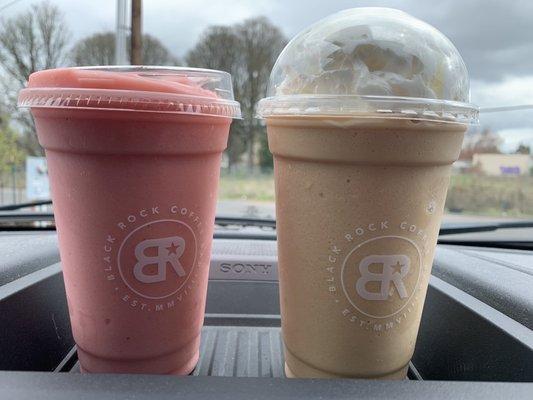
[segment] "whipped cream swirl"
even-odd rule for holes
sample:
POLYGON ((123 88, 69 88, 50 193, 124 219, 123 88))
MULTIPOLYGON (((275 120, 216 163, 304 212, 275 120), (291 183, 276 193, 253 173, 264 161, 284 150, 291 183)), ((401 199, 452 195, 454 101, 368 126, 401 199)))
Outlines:
POLYGON ((303 31, 290 42, 280 56, 272 72, 269 92, 269 96, 292 95, 357 95, 409 97, 469 102, 469 82, 466 67, 458 51, 443 34, 431 26, 399 10, 383 8, 357 8, 340 12, 322 20, 303 31))

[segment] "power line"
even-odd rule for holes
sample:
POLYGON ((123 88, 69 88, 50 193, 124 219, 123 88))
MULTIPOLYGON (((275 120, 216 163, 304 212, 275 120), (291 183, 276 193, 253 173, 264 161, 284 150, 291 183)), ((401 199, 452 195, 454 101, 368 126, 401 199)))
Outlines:
POLYGON ((526 110, 533 109, 533 104, 525 104, 523 105, 504 106, 496 107, 492 107, 480 108, 480 113, 488 113, 505 111, 526 110))
POLYGON ((0 7, 0 11, 2 11, 11 6, 17 3, 22 0, 12 0, 12 1, 7 3, 0 7))

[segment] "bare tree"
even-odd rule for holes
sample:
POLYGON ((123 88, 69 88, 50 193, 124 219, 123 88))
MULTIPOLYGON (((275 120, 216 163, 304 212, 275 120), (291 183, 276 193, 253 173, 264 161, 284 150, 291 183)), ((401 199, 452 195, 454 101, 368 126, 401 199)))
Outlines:
MULTIPOLYGON (((7 172, 13 165, 20 166, 24 161, 24 154, 17 142, 17 135, 10 125, 9 116, 4 114, 3 115, 0 109, 0 179, 2 178, 2 174, 7 172)), ((1 187, 2 182, 0 182, 1 187)))
POLYGON ((237 79, 240 78, 244 58, 240 48, 241 44, 240 39, 235 31, 234 27, 222 26, 210 26, 202 35, 194 48, 187 54, 186 59, 188 65, 214 69, 218 69, 226 71, 236 76, 234 78, 235 90, 240 89, 237 79))
MULTIPOLYGON (((223 26, 212 26, 205 31, 196 46, 187 54, 186 61, 188 65, 195 67, 199 67, 226 71, 232 75, 235 97, 239 100, 242 98, 244 90, 244 59, 240 39, 236 33, 234 28, 223 26)), ((227 152, 230 170, 238 162, 240 157, 246 149, 246 141, 245 134, 246 130, 244 122, 242 120, 232 123, 227 152)))
MULTIPOLYGON (((112 31, 94 34, 86 38, 79 40, 74 46, 71 52, 71 60, 76 65, 113 65, 115 62, 115 35, 112 31)), ((167 48, 156 38, 148 34, 144 34, 142 39, 143 47, 143 63, 147 65, 175 65, 179 64, 179 60, 171 54, 167 48)))
POLYGON ((520 143, 517 148, 515 152, 515 154, 531 154, 531 146, 523 143, 520 143))
MULTIPOLYGON (((247 149, 248 166, 252 169, 256 162, 257 139, 264 129, 258 120, 254 118, 256 102, 265 95, 269 77, 270 71, 278 55, 284 47, 286 40, 280 30, 263 17, 257 17, 229 27, 219 26, 208 28, 197 44, 188 54, 186 58, 187 64, 192 66, 218 69, 226 71, 232 74, 236 98, 240 101, 244 119, 239 123, 233 125, 228 150, 230 165, 238 161, 241 154, 247 149)), ((271 164, 270 154, 260 149, 259 153, 261 165, 267 165, 271 164)), ((266 141, 261 139, 259 147, 266 147, 266 141)))
POLYGON ((104 33, 97 33, 78 41, 74 46, 71 52, 71 59, 74 64, 79 66, 86 65, 113 65, 115 62, 115 34, 111 32, 106 32, 104 33))
POLYGON ((23 128, 23 136, 19 138, 21 146, 30 154, 35 155, 42 154, 42 150, 37 141, 33 120, 27 112, 18 112, 16 105, 16 99, 19 91, 26 83, 30 74, 36 71, 61 66, 65 60, 66 48, 68 41, 68 31, 63 15, 57 7, 47 2, 32 5, 30 10, 7 20, 1 19, 0 24, 0 67, 3 73, 1 82, 3 89, 2 101, 6 109, 23 128))
POLYGON ((180 65, 181 61, 170 52, 163 44, 160 40, 155 37, 145 33, 142 37, 142 56, 143 64, 148 65, 159 65, 163 66, 170 65, 180 65))
MULTIPOLYGON (((286 40, 280 30, 269 22, 264 16, 247 20, 237 26, 237 32, 242 41, 242 50, 244 54, 245 78, 244 92, 241 101, 243 112, 243 118, 248 129, 248 140, 247 147, 249 168, 252 169, 255 162, 254 158, 257 139, 260 134, 265 135, 263 127, 255 117, 255 108, 258 101, 265 96, 271 70, 279 54, 286 44, 286 40)), ((266 166, 272 162, 268 151, 261 151, 258 153, 264 157, 260 161, 262 165, 266 166), (269 158, 264 159, 265 155, 269 158)), ((267 141, 261 140, 262 147, 266 146, 267 141)))

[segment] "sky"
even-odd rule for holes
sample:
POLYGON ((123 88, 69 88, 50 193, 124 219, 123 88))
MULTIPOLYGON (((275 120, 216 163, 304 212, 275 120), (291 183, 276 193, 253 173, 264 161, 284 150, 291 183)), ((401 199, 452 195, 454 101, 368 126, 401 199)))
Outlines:
MULTIPOLYGON (((490 107, 523 104, 533 104, 533 23, 533 0, 442 0, 438 1, 416 0, 351 1, 345 0, 143 0, 143 31, 157 37, 178 57, 183 57, 195 43, 206 28, 211 25, 228 25, 261 15, 268 17, 289 39, 310 24, 330 14, 347 8, 363 6, 378 6, 398 8, 433 25, 451 39, 462 55, 470 72, 472 101, 482 107, 490 107)), ((115 30, 115 0, 49 0, 64 12, 73 43, 77 40, 98 31, 115 30)), ((504 135, 506 151, 509 143, 515 146, 516 140, 533 145, 533 110, 527 111, 481 115, 481 122, 504 135)), ((10 17, 26 9, 37 0, 19 0, 0 12, 0 17, 10 17)), ((9 4, 13 0, 0 0, 0 7, 9 4)))

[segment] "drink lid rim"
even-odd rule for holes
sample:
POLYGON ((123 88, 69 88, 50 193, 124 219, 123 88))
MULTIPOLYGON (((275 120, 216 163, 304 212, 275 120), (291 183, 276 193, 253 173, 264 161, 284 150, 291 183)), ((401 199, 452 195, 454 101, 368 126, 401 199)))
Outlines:
POLYGON ((467 124, 478 124, 479 109, 475 104, 446 100, 409 97, 364 95, 301 94, 266 97, 260 100, 257 105, 256 117, 262 119, 285 116, 316 116, 320 115, 333 116, 388 118, 393 119, 401 118, 438 121, 467 124))
POLYGON ((154 92, 133 90, 111 89, 40 87, 31 87, 20 90, 17 104, 19 108, 42 109, 68 109, 114 111, 128 111, 199 115, 222 117, 237 119, 242 119, 240 105, 238 101, 220 98, 163 92, 154 92))
POLYGON ((214 69, 193 67, 175 66, 153 65, 99 65, 95 66, 81 66, 65 67, 69 69, 90 70, 100 70, 104 71, 108 70, 120 72, 130 71, 128 72, 141 71, 151 71, 164 70, 180 72, 194 72, 210 74, 217 74, 231 76, 231 74, 226 71, 218 70, 214 69))
POLYGON ((18 99, 19 108, 78 109, 121 110, 127 111, 176 113, 185 114, 203 114, 241 119, 240 105, 234 98, 231 76, 228 72, 201 68, 168 66, 117 65, 113 66, 82 66, 51 69, 34 72, 29 78, 28 86, 20 91, 18 99))

